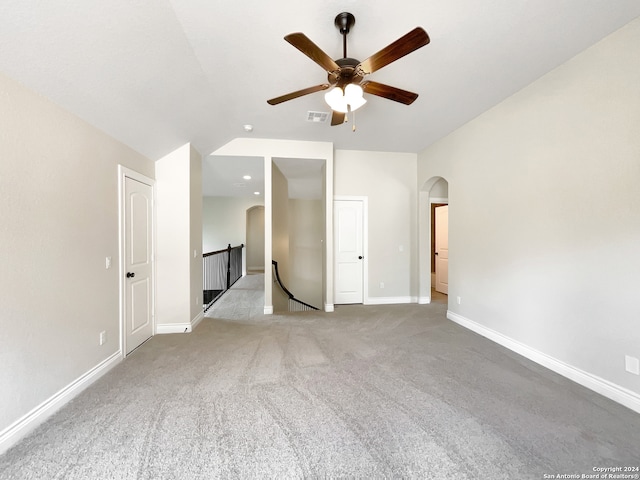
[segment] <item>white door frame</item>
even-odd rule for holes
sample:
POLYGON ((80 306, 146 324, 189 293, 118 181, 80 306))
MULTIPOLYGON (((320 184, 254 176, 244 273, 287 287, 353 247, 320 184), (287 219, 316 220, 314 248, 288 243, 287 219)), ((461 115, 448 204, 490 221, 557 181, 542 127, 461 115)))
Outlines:
MULTIPOLYGON (((336 201, 361 201, 363 206, 363 221, 362 226, 363 230, 362 234, 363 252, 363 304, 369 304, 368 273, 368 196, 362 196, 334 195, 333 200, 336 201)), ((335 257, 331 262, 335 265, 335 257)), ((334 276, 336 275, 336 271, 334 267, 334 276)), ((334 247, 334 258, 335 256, 335 245, 334 247)), ((334 289, 335 287, 335 277, 334 279, 334 289)), ((332 235, 336 235, 334 231, 332 235)))
POLYGON ((125 209, 126 205, 125 192, 125 177, 141 182, 152 187, 152 220, 153 224, 152 231, 152 256, 151 260, 152 266, 151 283, 152 281, 151 296, 152 334, 156 335, 156 317, 155 312, 156 284, 156 266, 155 262, 156 240, 156 197, 155 180, 119 164, 118 167, 118 188, 119 220, 119 321, 119 340, 121 356, 123 359, 126 355, 126 346, 125 323, 126 319, 125 304, 125 290, 126 286, 125 277, 125 209))

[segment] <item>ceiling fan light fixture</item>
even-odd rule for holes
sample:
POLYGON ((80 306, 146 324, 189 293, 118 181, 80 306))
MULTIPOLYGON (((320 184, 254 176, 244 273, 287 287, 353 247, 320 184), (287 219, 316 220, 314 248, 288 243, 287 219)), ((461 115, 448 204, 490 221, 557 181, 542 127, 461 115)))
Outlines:
POLYGON ((348 84, 345 89, 345 93, 344 96, 347 104, 350 105, 350 110, 354 111, 361 107, 366 103, 366 99, 364 99, 363 94, 364 93, 363 89, 360 85, 352 84, 348 84))
POLYGON ((332 110, 343 113, 347 113, 350 111, 354 111, 363 106, 366 102, 363 96, 363 89, 359 85, 353 84, 348 84, 344 90, 340 87, 334 87, 325 94, 325 100, 332 110))
POLYGON ((344 102, 344 98, 342 90, 340 87, 334 87, 327 92, 324 96, 326 102, 332 110, 337 111, 342 111, 343 106, 346 107, 346 103, 344 102))

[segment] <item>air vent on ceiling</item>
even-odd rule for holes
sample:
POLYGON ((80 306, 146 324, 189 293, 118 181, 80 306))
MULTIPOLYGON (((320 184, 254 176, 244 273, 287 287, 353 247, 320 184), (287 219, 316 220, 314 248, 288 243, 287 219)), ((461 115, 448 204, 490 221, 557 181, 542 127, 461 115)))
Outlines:
POLYGON ((327 112, 312 111, 308 111, 307 116, 307 120, 308 122, 319 123, 326 123, 329 117, 329 113, 327 112))

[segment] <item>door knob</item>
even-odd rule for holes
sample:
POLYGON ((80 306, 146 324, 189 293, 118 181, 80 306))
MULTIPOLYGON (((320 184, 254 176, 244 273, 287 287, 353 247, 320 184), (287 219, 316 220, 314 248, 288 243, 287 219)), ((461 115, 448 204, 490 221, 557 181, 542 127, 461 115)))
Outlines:
POLYGON ((358 256, 358 259, 363 259, 363 256, 358 256))
POLYGON ((436 255, 438 255, 438 252, 433 253, 436 255))
POLYGON ((135 277, 135 273, 131 272, 127 272, 126 276, 127 278, 131 278, 135 277))

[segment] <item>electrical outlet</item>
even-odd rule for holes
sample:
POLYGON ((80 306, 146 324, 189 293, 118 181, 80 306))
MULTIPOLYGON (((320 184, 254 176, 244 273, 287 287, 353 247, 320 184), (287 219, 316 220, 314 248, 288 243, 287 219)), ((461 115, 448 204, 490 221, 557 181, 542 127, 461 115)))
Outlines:
POLYGON ((380 289, 384 289, 385 287, 385 286, 384 282, 380 282, 380 289))
POLYGON ((638 358, 627 355, 625 355, 625 370, 630 373, 637 375, 640 375, 640 361, 638 358))
POLYGON ((102 331, 99 335, 99 345, 101 346, 105 344, 106 343, 107 335, 106 331, 102 331))
POLYGON ((462 302, 462 300, 460 296, 455 297, 457 298, 457 303, 459 306, 462 302))
POLYGON ((112 260, 110 256, 107 256, 105 259, 105 267, 106 269, 110 269, 112 262, 112 260))

